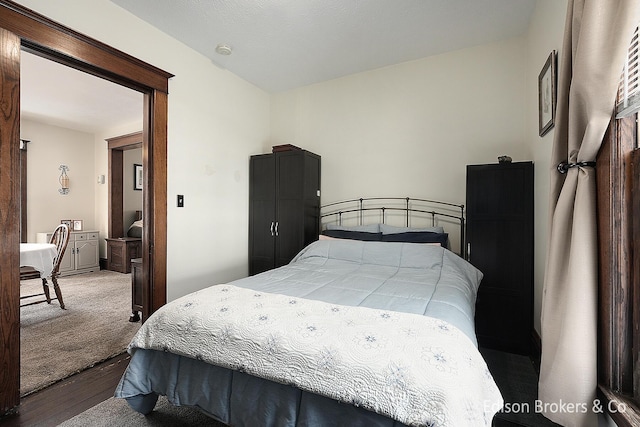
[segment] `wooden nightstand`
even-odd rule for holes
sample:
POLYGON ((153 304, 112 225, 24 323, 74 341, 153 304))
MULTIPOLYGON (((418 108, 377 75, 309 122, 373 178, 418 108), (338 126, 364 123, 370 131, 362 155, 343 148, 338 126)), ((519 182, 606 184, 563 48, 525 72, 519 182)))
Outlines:
POLYGON ((130 263, 132 259, 141 257, 142 254, 141 249, 142 249, 141 238, 122 237, 120 238, 107 238, 107 269, 123 273, 131 273, 131 267, 130 263))

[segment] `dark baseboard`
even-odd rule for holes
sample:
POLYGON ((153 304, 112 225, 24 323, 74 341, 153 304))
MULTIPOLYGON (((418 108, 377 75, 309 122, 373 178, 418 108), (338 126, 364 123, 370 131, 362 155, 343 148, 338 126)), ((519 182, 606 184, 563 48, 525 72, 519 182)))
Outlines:
POLYGON ((541 338, 537 331, 536 332, 535 327, 532 331, 532 354, 531 356, 534 363, 535 368, 539 375, 540 368, 541 354, 541 346, 542 348, 541 338))

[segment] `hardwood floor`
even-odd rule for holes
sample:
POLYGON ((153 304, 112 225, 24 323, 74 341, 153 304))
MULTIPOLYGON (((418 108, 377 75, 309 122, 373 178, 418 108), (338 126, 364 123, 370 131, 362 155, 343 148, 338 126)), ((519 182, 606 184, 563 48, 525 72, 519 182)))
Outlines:
POLYGON ((129 362, 130 356, 124 353, 59 382, 41 391, 22 398, 18 413, 0 418, 0 426, 5 427, 16 427, 37 426, 42 427, 55 426, 113 396, 116 387, 129 362))

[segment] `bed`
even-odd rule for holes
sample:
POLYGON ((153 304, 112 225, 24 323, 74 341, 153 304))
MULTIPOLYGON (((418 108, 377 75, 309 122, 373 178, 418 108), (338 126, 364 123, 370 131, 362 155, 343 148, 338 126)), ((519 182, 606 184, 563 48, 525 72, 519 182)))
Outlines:
MULTIPOLYGON (((116 390, 115 397, 125 398, 133 409, 145 415, 153 410, 159 395, 165 395, 172 404, 194 406, 215 419, 231 426, 279 425, 288 426, 357 425, 368 426, 490 426, 493 416, 502 406, 503 400, 476 345, 473 322, 475 299, 482 273, 448 248, 450 241, 437 221, 435 211, 426 210, 431 224, 389 225, 387 206, 381 215, 364 209, 350 211, 330 205, 324 216, 322 238, 303 249, 289 265, 226 284, 212 286, 173 301, 150 316, 130 344, 131 361, 116 390), (374 216, 379 222, 362 224, 366 216, 374 216), (349 225, 351 212, 361 218, 349 225)), ((456 219, 464 225, 463 215, 456 219)))
POLYGON ((143 227, 142 210, 136 210, 134 216, 134 220, 127 230, 126 236, 136 238, 142 238, 143 227))

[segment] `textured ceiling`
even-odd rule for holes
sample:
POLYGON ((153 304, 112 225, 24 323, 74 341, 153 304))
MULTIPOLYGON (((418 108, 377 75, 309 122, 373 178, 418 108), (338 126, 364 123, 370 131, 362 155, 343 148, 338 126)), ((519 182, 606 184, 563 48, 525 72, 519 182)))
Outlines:
POLYGON ((210 58, 215 63, 269 92, 278 92, 343 76, 445 52, 517 36, 525 34, 536 0, 188 0, 110 0, 140 18, 210 58), (230 56, 221 56, 214 51, 219 43, 228 44, 234 50, 230 56))

